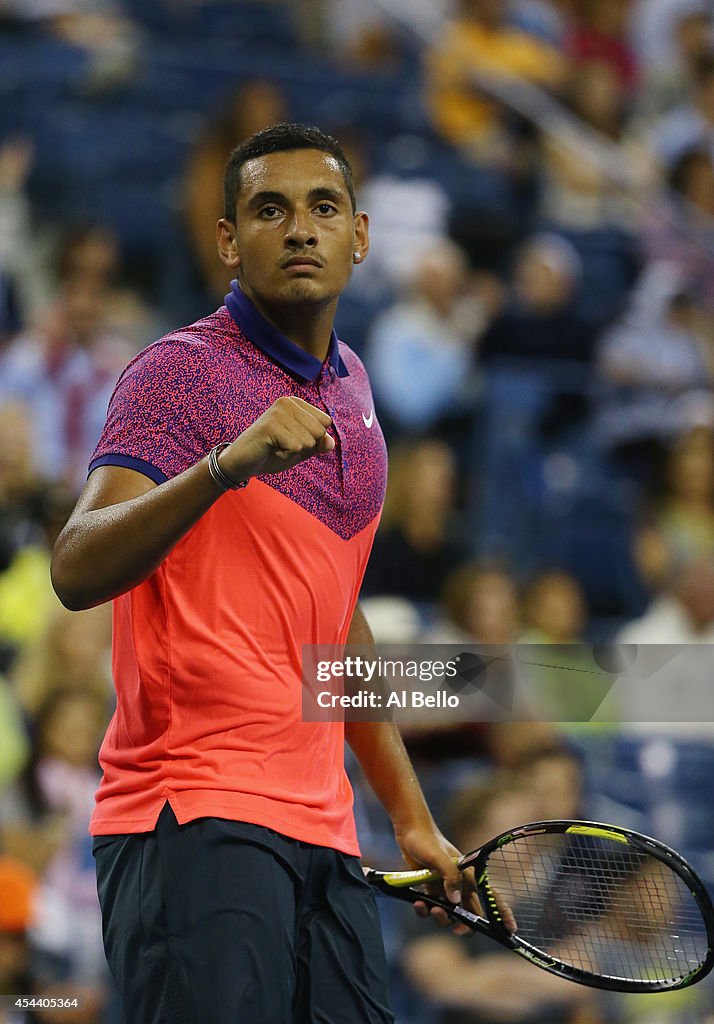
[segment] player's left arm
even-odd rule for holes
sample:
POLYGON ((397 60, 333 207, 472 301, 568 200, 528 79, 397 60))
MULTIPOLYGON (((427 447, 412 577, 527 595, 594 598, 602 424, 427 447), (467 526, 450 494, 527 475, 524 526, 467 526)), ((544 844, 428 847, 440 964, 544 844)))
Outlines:
MULTIPOLYGON (((345 736, 361 767, 368 782, 390 817, 398 844, 408 868, 428 867, 438 871, 444 877, 444 889, 448 899, 455 903, 462 902, 467 909, 472 909, 473 887, 470 879, 461 874, 454 863, 460 852, 441 834, 434 821, 397 727, 392 722, 345 722, 345 736)), ((373 636, 361 608, 357 604, 346 641, 351 644, 374 644, 373 636)), ((440 924, 450 924, 445 912, 435 907, 432 914, 440 924)))

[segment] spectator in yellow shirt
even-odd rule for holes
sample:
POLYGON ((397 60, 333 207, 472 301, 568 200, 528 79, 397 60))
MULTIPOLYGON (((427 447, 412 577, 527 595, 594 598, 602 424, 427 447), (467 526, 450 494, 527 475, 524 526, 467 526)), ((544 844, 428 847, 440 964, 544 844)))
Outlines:
POLYGON ((427 56, 427 103, 435 128, 450 142, 465 149, 473 159, 484 161, 497 159, 503 155, 507 137, 499 105, 480 89, 474 76, 484 76, 490 79, 523 79, 552 90, 557 89, 564 80, 567 63, 554 47, 509 24, 506 17, 507 5, 504 0, 460 0, 458 13, 446 26, 440 40, 427 56))

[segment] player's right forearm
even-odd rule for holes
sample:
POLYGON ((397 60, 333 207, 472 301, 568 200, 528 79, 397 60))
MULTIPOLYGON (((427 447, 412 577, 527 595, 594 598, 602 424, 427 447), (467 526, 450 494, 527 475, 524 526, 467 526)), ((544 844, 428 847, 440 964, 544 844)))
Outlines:
MULTIPOLYGON (((54 547, 51 569, 53 586, 63 604, 71 610, 81 610, 107 601, 138 585, 158 567, 174 546, 220 496, 223 490, 210 476, 207 457, 194 466, 168 481, 141 493, 133 485, 129 498, 126 491, 109 490, 96 500, 84 493, 54 547)), ((299 398, 286 396, 278 399, 219 455, 219 467, 228 479, 237 483, 258 475, 282 472, 311 457, 334 450, 335 440, 326 432, 333 423, 329 415, 299 398)))
POLYGON ((71 610, 80 610, 103 603, 138 585, 158 567, 176 544, 224 492, 210 477, 207 457, 176 477, 135 497, 106 507, 73 514, 57 541, 52 555, 51 574, 54 588, 62 603, 71 610))

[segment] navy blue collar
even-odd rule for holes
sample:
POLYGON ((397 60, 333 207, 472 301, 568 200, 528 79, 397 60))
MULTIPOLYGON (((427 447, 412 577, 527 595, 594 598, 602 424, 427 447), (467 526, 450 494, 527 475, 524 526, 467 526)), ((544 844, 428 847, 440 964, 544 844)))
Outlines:
MULTIPOLYGON (((235 279, 231 284, 231 291, 225 298, 225 304, 232 318, 246 338, 257 346, 282 367, 305 380, 314 380, 319 376, 323 364, 315 357, 291 341, 266 319, 240 288, 235 279)), ((349 372, 340 355, 337 336, 333 328, 326 360, 335 370, 339 377, 349 376, 349 372)))

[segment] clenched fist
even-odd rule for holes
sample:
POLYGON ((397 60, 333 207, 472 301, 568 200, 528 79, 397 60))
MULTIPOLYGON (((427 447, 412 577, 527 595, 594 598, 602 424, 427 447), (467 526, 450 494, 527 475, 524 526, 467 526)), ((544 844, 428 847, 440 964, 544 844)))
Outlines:
POLYGON ((296 397, 282 397, 276 401, 219 456, 219 464, 224 473, 236 482, 261 474, 275 473, 287 469, 316 454, 332 451, 336 442, 326 431, 332 424, 331 418, 321 410, 296 397))

